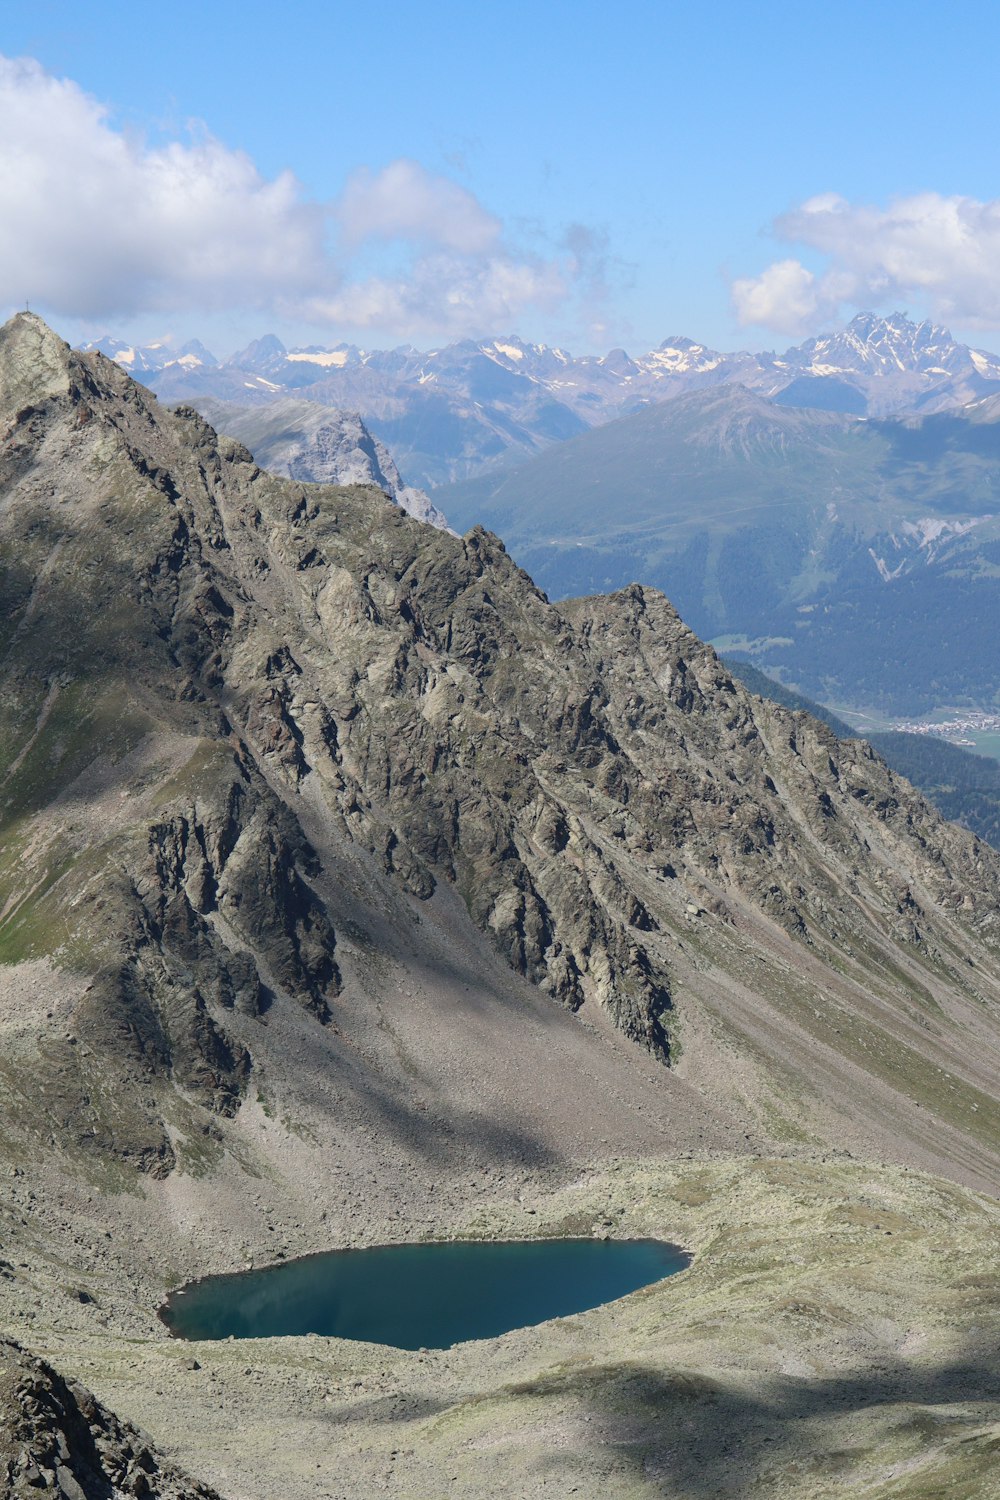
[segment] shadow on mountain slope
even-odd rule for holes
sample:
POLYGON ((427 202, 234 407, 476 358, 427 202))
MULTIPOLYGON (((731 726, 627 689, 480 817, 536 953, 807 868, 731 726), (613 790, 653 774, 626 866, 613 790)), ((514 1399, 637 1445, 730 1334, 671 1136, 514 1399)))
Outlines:
MULTIPOLYGON (((995 1483, 1000 1434, 1000 1371, 982 1355, 921 1369, 901 1361, 823 1378, 771 1377, 752 1388, 681 1370, 670 1372, 631 1362, 547 1376, 508 1389, 510 1396, 572 1401, 592 1434, 587 1442, 596 1466, 630 1470, 657 1495, 683 1495, 686 1500, 742 1500, 772 1484, 785 1495, 796 1482, 805 1494, 821 1483, 850 1486, 852 1473, 864 1474, 865 1494, 883 1494, 877 1483, 893 1481, 892 1496, 939 1494, 923 1487, 931 1477, 943 1486, 962 1483, 964 1497, 997 1493, 978 1486, 995 1483), (913 1468, 913 1490, 897 1476, 913 1468)), ((542 1463, 551 1479, 578 1470, 578 1459, 552 1450, 542 1463)))

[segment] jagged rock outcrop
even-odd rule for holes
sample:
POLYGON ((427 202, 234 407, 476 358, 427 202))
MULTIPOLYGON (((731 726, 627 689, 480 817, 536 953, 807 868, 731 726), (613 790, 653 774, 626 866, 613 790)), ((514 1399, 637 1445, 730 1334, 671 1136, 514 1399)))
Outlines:
POLYGON ((272 476, 190 410, 167 411, 102 355, 75 355, 32 315, 19 315, 0 334, 0 561, 3 595, 3 858, 0 862, 0 959, 47 955, 90 980, 74 1015, 74 1034, 39 1048, 50 1140, 125 1158, 156 1174, 172 1169, 178 1115, 207 1122, 237 1110, 255 1066, 251 1022, 278 996, 334 1027, 343 983, 334 910, 341 890, 374 872, 420 905, 446 884, 458 890, 476 927, 518 973, 566 1007, 601 1006, 624 1034, 669 1061, 678 1021, 677 974, 715 960, 755 964, 754 935, 773 929, 791 936, 814 989, 850 971, 919 1007, 932 982, 968 1003, 996 1005, 1000 857, 941 818, 862 743, 841 744, 822 725, 746 694, 657 592, 639 588, 553 607, 486 531, 459 537, 418 524, 375 490, 304 484, 272 476))
POLYGON ((48 1362, 36 1357, 12 1340, 0 1340, 0 1486, 5 1497, 32 1497, 47 1491, 72 1500, 112 1500, 119 1496, 141 1497, 145 1500, 219 1500, 215 1490, 187 1478, 158 1455, 150 1440, 97 1401, 90 1391, 76 1381, 64 1379, 48 1362))

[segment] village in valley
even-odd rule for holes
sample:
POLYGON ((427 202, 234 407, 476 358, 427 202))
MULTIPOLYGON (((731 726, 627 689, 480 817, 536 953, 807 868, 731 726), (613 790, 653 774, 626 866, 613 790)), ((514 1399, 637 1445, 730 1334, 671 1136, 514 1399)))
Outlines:
POLYGON ((924 720, 895 722, 888 726, 891 730, 913 734, 938 736, 959 745, 976 746, 978 741, 972 736, 984 734, 1000 734, 1000 713, 991 713, 975 710, 970 710, 947 719, 931 722, 924 720))

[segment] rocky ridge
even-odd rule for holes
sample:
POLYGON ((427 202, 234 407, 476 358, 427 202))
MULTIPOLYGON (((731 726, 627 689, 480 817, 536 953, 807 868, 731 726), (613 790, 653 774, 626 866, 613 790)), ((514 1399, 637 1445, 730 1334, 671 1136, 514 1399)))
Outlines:
POLYGON ((426 523, 447 530, 447 520, 424 491, 405 484, 387 447, 371 434, 357 413, 338 411, 309 402, 289 398, 263 408, 206 400, 197 401, 197 409, 215 428, 245 444, 263 469, 293 479, 335 485, 375 485, 389 495, 405 512, 426 523))
POLYGON ((157 1454, 148 1438, 115 1416, 78 1382, 64 1379, 48 1362, 33 1356, 15 1342, 0 1339, 0 1484, 9 1500, 37 1495, 41 1491, 55 1492, 69 1500, 111 1500, 118 1496, 136 1496, 151 1500, 219 1500, 215 1490, 186 1478, 157 1454))
MULTIPOLYGON (((994 852, 945 822, 862 743, 840 743, 820 724, 748 696, 657 592, 638 588, 554 608, 487 532, 458 537, 417 524, 376 492, 306 485, 265 475, 240 445, 219 437, 190 409, 167 412, 108 359, 71 353, 36 317, 19 315, 0 339, 5 627, 6 775, 0 952, 7 963, 51 957, 83 983, 65 1032, 25 1041, 47 1086, 43 1139, 162 1174, 176 1167, 178 1138, 216 1134, 246 1096, 267 1011, 278 999, 334 1031, 343 992, 341 892, 366 862, 415 911, 445 890, 459 894, 474 926, 518 974, 571 1011, 603 1011, 621 1032, 665 1061, 677 1056, 678 990, 706 958, 746 967, 767 931, 786 933, 819 994, 844 985, 880 994, 873 1046, 877 1067, 943 986, 947 1046, 960 1048, 967 1009, 995 1005, 1000 865, 994 852)), ((992 1150, 993 1109, 985 1107, 975 1129, 992 1150)), ((826 1043, 834 1032, 824 1009, 812 1007, 826 1043)), ((19 1098, 21 1070, 9 1070, 8 1100, 19 1098)))

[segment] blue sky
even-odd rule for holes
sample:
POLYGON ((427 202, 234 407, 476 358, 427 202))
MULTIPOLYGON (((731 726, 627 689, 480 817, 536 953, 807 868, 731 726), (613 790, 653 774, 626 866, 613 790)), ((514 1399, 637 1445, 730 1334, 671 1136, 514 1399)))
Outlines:
POLYGON ((676 332, 725 348, 781 346, 870 305, 936 317, 981 346, 1000 346, 1000 170, 995 143, 995 70, 1000 8, 986 4, 733 4, 534 4, 254 3, 7 1, 0 28, 0 305, 7 310, 28 299, 72 336, 111 330, 136 338, 201 336, 223 353, 268 328, 290 341, 430 344, 463 334, 516 332, 578 350, 645 349, 676 332))

